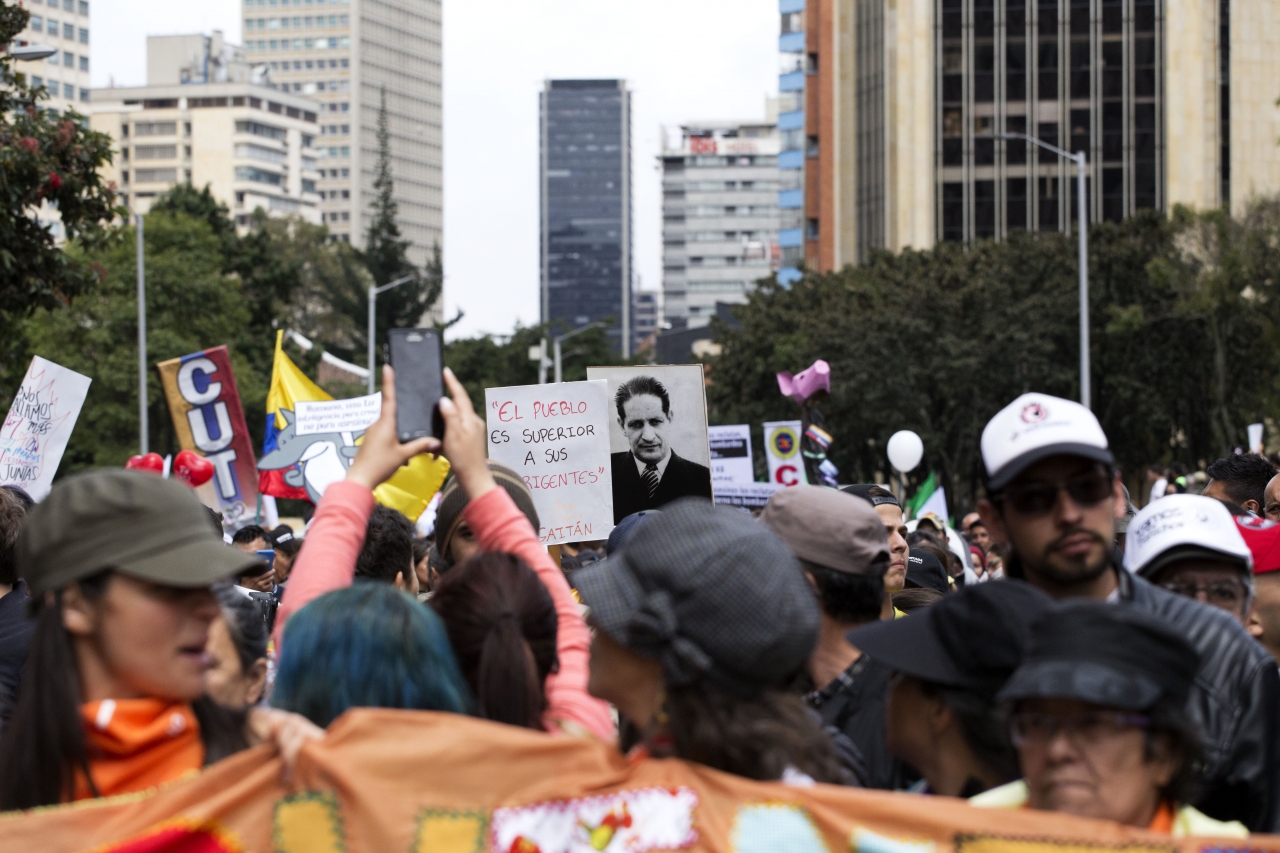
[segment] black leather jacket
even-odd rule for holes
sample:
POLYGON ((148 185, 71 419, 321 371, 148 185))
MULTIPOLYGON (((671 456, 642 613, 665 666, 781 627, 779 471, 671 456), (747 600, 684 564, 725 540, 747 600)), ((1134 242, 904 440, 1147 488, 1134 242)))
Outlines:
POLYGON ((1187 709, 1201 728, 1205 745, 1204 788, 1194 805, 1207 815, 1220 820, 1239 820, 1253 832, 1275 833, 1280 830, 1280 677, 1275 660, 1226 612, 1159 588, 1117 566, 1120 598, 1177 626, 1200 654, 1200 665, 1187 709))

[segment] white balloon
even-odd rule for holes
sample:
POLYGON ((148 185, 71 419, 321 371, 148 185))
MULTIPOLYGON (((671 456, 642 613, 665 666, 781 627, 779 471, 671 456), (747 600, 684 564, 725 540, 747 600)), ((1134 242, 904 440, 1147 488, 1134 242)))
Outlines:
POLYGON ((923 455, 923 443, 921 439, 915 432, 908 430, 900 430, 891 436, 886 447, 888 457, 891 464, 898 472, 906 473, 916 468, 919 464, 923 455))

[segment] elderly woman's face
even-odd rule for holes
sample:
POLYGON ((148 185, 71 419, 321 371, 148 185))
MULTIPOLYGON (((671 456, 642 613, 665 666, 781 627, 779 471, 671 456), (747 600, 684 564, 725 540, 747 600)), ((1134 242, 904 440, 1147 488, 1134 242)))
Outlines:
POLYGON ((1160 804, 1159 791, 1168 784, 1178 770, 1178 760, 1170 755, 1164 738, 1156 739, 1154 753, 1149 755, 1143 717, 1074 700, 1060 699, 1037 699, 1021 702, 1013 718, 1013 735, 1029 790, 1029 805, 1033 808, 1109 820, 1140 827, 1148 827, 1160 804))

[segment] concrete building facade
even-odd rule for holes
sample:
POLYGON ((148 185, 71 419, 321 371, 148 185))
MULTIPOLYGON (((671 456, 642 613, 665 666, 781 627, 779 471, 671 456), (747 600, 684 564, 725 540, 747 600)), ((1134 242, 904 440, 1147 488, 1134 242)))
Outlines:
MULTIPOLYGON (((154 198, 178 183, 187 182, 199 188, 209 185, 213 196, 226 205, 237 224, 243 227, 258 206, 273 215, 296 215, 316 224, 320 222, 316 141, 318 105, 312 100, 275 90, 265 85, 224 80, 248 74, 243 62, 231 61, 223 82, 153 85, 92 90, 91 127, 112 137, 115 161, 103 168, 103 177, 118 184, 122 202, 134 213, 147 213, 154 198)), ((180 70, 211 65, 205 55, 193 67, 183 45, 166 37, 158 52, 157 78, 168 79, 180 70)), ((234 48, 226 52, 234 61, 234 48)))
POLYGON ((57 49, 48 59, 18 63, 17 70, 26 73, 35 85, 45 87, 50 95, 44 105, 60 114, 72 109, 87 115, 90 98, 91 29, 89 0, 26 0, 23 4, 30 14, 28 25, 17 37, 16 41, 50 46, 57 49))
POLYGON ((779 199, 787 197, 778 178, 779 137, 775 120, 691 123, 664 132, 662 159, 663 187, 663 326, 672 329, 695 328, 707 325, 716 312, 716 303, 743 303, 758 281, 778 269, 781 259, 779 240, 779 199))
POLYGON ((377 151, 377 125, 382 93, 385 88, 390 137, 391 163, 401 236, 410 241, 409 258, 420 267, 429 261, 435 246, 443 243, 442 29, 440 0, 242 0, 246 56, 252 63, 266 63, 279 90, 317 100, 320 105, 317 145, 320 174, 317 185, 322 219, 337 238, 362 246, 371 219, 377 151))
POLYGON ((971 241, 1021 230, 1070 229, 1075 221, 1074 166, 1050 152, 999 134, 1023 132, 1065 149, 1088 153, 1088 212, 1091 221, 1117 221, 1144 209, 1166 210, 1175 203, 1240 212, 1252 196, 1280 192, 1280 108, 1275 104, 1280 73, 1280 0, 780 0, 783 67, 779 87, 791 102, 778 118, 785 135, 780 163, 785 179, 804 191, 784 209, 785 278, 801 263, 822 271, 865 260, 870 250, 929 246, 939 240, 971 241))
POLYGON ((631 316, 632 252, 631 95, 625 80, 547 80, 539 97, 540 123, 541 266, 540 285, 541 322, 555 326, 558 334, 596 321, 609 320, 606 332, 624 357, 629 357, 633 347, 631 316))

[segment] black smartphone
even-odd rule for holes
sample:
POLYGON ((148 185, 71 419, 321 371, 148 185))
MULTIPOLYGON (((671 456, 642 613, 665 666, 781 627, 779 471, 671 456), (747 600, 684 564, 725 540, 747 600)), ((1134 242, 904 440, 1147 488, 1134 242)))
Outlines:
POLYGON ((433 436, 442 440, 444 436, 444 424, 438 408, 439 401, 444 394, 441 334, 436 329, 391 329, 389 333, 390 362, 395 372, 395 390, 397 402, 397 429, 399 440, 403 443, 419 438, 433 436))

